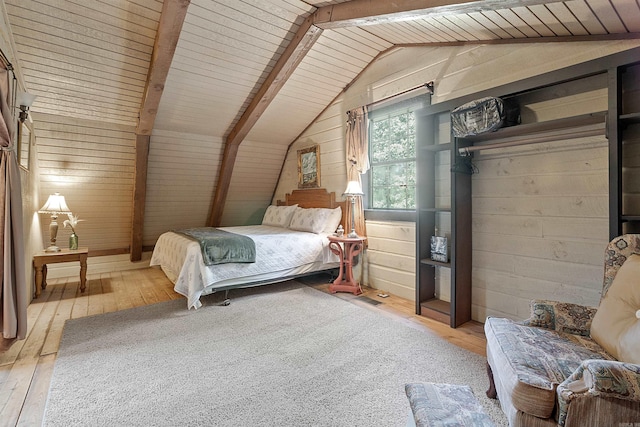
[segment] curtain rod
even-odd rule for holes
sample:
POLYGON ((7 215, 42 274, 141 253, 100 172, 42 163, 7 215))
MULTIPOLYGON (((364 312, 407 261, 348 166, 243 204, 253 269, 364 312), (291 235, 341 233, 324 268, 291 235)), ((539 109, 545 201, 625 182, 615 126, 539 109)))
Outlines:
POLYGON ((383 98, 366 105, 368 107, 370 107, 387 101, 394 98, 420 89, 427 88, 430 94, 433 95, 434 91, 434 83, 435 82, 431 81, 417 86, 389 96, 383 98))

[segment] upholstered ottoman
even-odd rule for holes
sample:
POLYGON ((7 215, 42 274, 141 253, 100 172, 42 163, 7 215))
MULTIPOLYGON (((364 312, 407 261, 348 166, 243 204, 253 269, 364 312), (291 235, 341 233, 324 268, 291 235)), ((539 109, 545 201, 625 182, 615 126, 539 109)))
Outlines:
POLYGON ((405 385, 405 391, 408 398, 412 413, 407 425, 421 427, 445 427, 458 426, 491 427, 495 426, 473 394, 471 388, 465 385, 426 383, 414 383, 405 385))

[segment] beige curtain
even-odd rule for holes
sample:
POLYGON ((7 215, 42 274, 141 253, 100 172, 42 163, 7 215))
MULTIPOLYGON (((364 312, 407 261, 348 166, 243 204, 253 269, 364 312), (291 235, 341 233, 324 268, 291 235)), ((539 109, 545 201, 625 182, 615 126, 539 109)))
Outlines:
POLYGON ((12 144, 13 126, 14 118, 9 106, 10 88, 9 72, 5 69, 0 69, 0 108, 2 115, 0 122, 0 268, 0 276, 2 280, 0 291, 0 325, 4 338, 9 339, 14 338, 25 339, 27 330, 27 319, 28 293, 24 268, 25 263, 23 232, 22 200, 20 174, 15 151, 12 144))
MULTIPOLYGON (((369 170, 368 145, 368 127, 367 122, 366 107, 361 107, 347 112, 346 139, 347 148, 346 151, 346 159, 347 175, 348 181, 358 181, 362 186, 361 175, 369 170)), ((356 233, 360 236, 366 237, 366 226, 364 216, 363 202, 361 197, 356 199, 355 208, 355 225, 356 233)), ((347 203, 347 218, 351 218, 351 203, 347 203)))

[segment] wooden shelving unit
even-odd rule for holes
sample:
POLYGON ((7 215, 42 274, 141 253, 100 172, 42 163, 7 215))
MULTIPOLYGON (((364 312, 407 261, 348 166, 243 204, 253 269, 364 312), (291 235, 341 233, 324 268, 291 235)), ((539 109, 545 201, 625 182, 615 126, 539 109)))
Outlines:
POLYGON ((609 115, 608 132, 610 144, 609 153, 610 162, 609 166, 610 192, 609 219, 609 233, 611 239, 619 235, 627 233, 640 233, 640 194, 634 189, 633 181, 637 181, 640 170, 640 164, 632 159, 638 156, 633 152, 640 152, 640 101, 636 101, 640 96, 640 62, 616 67, 609 70, 609 115))
POLYGON ((456 165, 460 158, 458 153, 462 147, 472 151, 498 144, 510 144, 548 142, 548 138, 586 136, 606 133, 609 143, 609 216, 611 237, 626 233, 640 233, 640 194, 635 183, 640 172, 640 50, 636 49, 563 69, 429 106, 416 113, 418 134, 417 171, 416 278, 416 313, 437 319, 455 328, 471 319, 472 233, 471 174, 464 173, 464 168, 451 168, 448 185, 450 192, 448 207, 435 202, 442 199, 442 178, 436 175, 437 157, 447 152, 451 166, 456 165), (543 90, 572 81, 597 75, 607 75, 609 103, 606 111, 504 128, 490 133, 462 139, 453 139, 450 134, 444 135, 443 126, 452 109, 469 101, 487 96, 518 97, 534 91, 543 90), (448 239, 450 244, 449 263, 430 260, 430 239, 436 228, 444 229, 440 223, 444 213, 450 216, 448 239), (436 295, 436 276, 442 277, 449 273, 450 283, 450 302, 444 301, 436 295))
POLYGON ((442 113, 434 115, 417 115, 419 145, 417 162, 418 166, 417 174, 418 182, 417 260, 416 312, 455 327, 471 320, 471 186, 470 175, 451 172, 444 184, 442 177, 436 177, 436 170, 446 167, 450 169, 458 159, 458 148, 467 142, 457 140, 451 141, 450 133, 441 135, 442 113), (449 262, 431 260, 430 247, 430 240, 437 228, 445 231, 449 245, 449 262), (451 283, 450 302, 437 298, 436 274, 448 275, 451 283), (448 201, 442 193, 447 194, 447 186, 450 193, 448 201))

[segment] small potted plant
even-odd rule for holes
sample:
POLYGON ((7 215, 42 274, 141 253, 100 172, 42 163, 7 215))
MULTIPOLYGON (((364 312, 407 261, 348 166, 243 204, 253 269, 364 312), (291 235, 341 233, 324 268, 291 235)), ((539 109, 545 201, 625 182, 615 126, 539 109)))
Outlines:
POLYGON ((75 217, 72 213, 68 213, 68 219, 63 222, 65 229, 68 225, 71 229, 72 233, 69 238, 69 249, 74 250, 78 250, 78 237, 75 232, 75 228, 78 224, 78 222, 83 221, 79 219, 77 215, 75 217))

